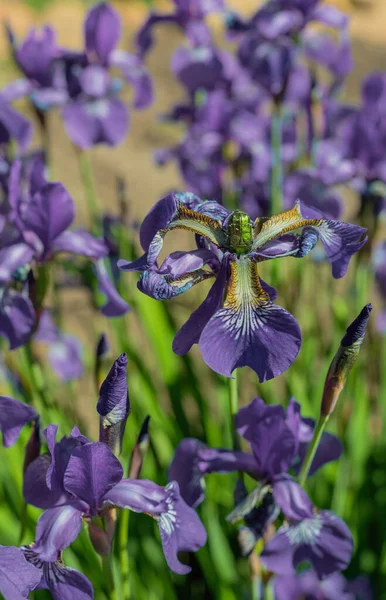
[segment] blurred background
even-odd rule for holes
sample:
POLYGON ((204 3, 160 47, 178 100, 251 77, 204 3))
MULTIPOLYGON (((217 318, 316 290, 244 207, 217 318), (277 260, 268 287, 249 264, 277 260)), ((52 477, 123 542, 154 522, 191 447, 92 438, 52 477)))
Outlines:
MULTIPOLYGON (((126 350, 130 360, 129 380, 132 408, 127 430, 124 452, 129 452, 144 416, 151 414, 151 447, 146 459, 144 476, 164 484, 174 447, 185 436, 199 437, 212 446, 224 446, 224 431, 229 431, 226 382, 206 368, 196 348, 183 358, 173 355, 171 345, 176 329, 205 296, 204 284, 169 303, 158 303, 136 292, 136 274, 127 274, 126 299, 134 310, 120 319, 118 327, 96 312, 90 313, 84 289, 60 290, 60 301, 66 313, 66 331, 77 335, 82 340, 85 365, 84 376, 68 384, 59 384, 51 372, 44 373, 54 400, 49 422, 60 422, 62 433, 68 433, 74 418, 88 436, 97 440, 98 422, 95 407, 97 398, 92 371, 95 346, 100 332, 108 333, 112 349, 105 363, 105 372, 119 353, 126 350)), ((347 521, 355 539, 355 553, 347 574, 350 579, 362 574, 370 578, 376 599, 386 600, 386 383, 385 341, 372 328, 329 428, 342 439, 346 452, 338 464, 329 465, 310 481, 309 492, 317 506, 330 508, 347 521)), ((332 281, 328 264, 315 264, 308 256, 301 274, 290 268, 277 273, 278 302, 297 317, 305 339, 300 354, 291 369, 278 378, 260 386, 254 374, 243 368, 240 379, 240 406, 258 395, 271 403, 286 404, 292 394, 302 405, 303 415, 317 417, 325 374, 346 327, 368 301, 379 308, 380 302, 369 264, 361 270, 352 265, 346 278, 332 281)), ((108 213, 119 215, 119 180, 124 182, 132 231, 133 252, 139 253, 137 226, 151 206, 168 191, 186 189, 175 162, 159 168, 152 159, 156 149, 171 146, 179 141, 183 129, 160 121, 159 115, 168 111, 172 103, 184 98, 183 90, 169 70, 171 57, 184 38, 175 27, 161 27, 156 30, 156 50, 149 53, 146 63, 154 80, 155 102, 146 112, 131 112, 130 132, 122 145, 114 149, 99 147, 89 150, 99 202, 108 213)), ((208 531, 208 546, 190 559, 194 574, 188 579, 171 574, 166 567, 153 522, 142 514, 130 519, 129 563, 133 599, 212 598, 230 600, 246 597, 245 582, 248 578, 248 563, 239 556, 235 528, 224 522, 232 504, 234 476, 213 475, 207 481, 207 499, 199 510, 208 531)), ((338 0, 329 2, 349 14, 355 68, 347 78, 341 97, 345 102, 358 103, 362 78, 373 70, 386 70, 386 0, 338 0)), ((18 37, 23 37, 30 27, 49 23, 57 30, 59 43, 74 49, 81 48, 84 16, 91 3, 72 0, 0 0, 0 22, 10 21, 18 37)), ((76 204, 78 225, 90 225, 78 162, 58 114, 49 114, 52 177, 66 185, 76 204)), ((21 504, 21 445, 10 449, 1 465, 0 542, 14 545, 21 504), (14 478, 6 478, 10 469, 14 478)), ((134 37, 151 5, 161 11, 171 9, 168 2, 138 2, 123 0, 111 3, 121 15, 124 28, 121 47, 132 52, 134 37)), ((96 583, 96 599, 105 599, 98 560, 84 532, 65 556, 66 563, 79 568, 96 583)), ((0 88, 18 76, 9 51, 5 34, 0 37, 0 88)), ((260 4, 255 0, 228 0, 228 6, 248 15, 260 4)), ((188 236, 179 232, 165 250, 188 248, 188 236)), ((28 512, 30 539, 38 511, 31 508, 28 512)), ((34 119, 27 104, 20 101, 16 106, 34 119)), ((220 22, 211 17, 212 26, 220 31, 220 22)), ((36 592, 34 598, 47 598, 46 592, 36 592)), ((384 240, 384 222, 377 237, 384 240)), ((1 382, 0 391, 7 390, 6 381, 1 382)), ((39 147, 38 134, 32 145, 39 147)))

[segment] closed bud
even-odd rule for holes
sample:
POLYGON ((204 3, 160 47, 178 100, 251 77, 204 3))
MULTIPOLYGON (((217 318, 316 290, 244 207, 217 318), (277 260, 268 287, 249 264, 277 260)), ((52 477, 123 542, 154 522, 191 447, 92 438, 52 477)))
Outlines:
POLYGON ((340 395, 345 385, 348 375, 359 356, 359 352, 365 336, 367 326, 372 308, 372 304, 367 304, 358 316, 347 329, 338 350, 331 363, 326 379, 323 394, 321 408, 321 417, 328 417, 334 410, 340 395))
POLYGON ((127 356, 123 352, 114 363, 102 385, 101 384, 99 399, 97 405, 97 410, 100 416, 100 441, 106 443, 115 454, 119 454, 122 446, 122 440, 128 416, 130 412, 130 406, 127 382, 127 356))

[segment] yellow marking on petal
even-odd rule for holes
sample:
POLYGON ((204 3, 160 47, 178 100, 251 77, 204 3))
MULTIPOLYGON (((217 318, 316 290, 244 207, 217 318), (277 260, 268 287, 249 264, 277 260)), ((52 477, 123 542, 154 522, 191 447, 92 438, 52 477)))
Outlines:
MULTIPOLYGON (((317 227, 321 226, 325 219, 306 219, 302 216, 299 202, 297 202, 293 208, 273 216, 263 222, 259 231, 255 237, 253 245, 254 250, 261 247, 269 241, 283 234, 305 226, 312 226, 317 227)), ((255 232, 256 230, 256 221, 255 223, 255 232)), ((257 225, 260 227, 260 221, 257 225)))
POLYGON ((270 302, 269 296, 262 287, 259 276, 257 264, 246 257, 230 263, 231 273, 227 288, 226 296, 224 304, 224 308, 228 309, 235 312, 252 307, 256 307, 263 306, 270 302))
POLYGON ((176 215, 174 219, 167 229, 183 229, 204 236, 217 245, 224 246, 226 242, 226 235, 222 228, 221 222, 210 217, 187 208, 181 203, 178 207, 176 215))

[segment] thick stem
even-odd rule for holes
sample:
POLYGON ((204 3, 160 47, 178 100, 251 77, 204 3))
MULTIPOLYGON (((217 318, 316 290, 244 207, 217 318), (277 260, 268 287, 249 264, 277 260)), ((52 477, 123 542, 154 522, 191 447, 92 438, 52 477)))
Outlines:
POLYGON ((112 553, 102 556, 102 564, 106 587, 109 600, 115 600, 116 597, 115 592, 115 586, 113 572, 112 553))
POLYGON ((299 477, 299 484, 304 487, 310 469, 323 433, 329 419, 329 415, 320 417, 314 432, 314 434, 301 469, 299 477))
POLYGON ((128 545, 129 521, 130 514, 129 510, 122 510, 119 526, 119 536, 118 540, 119 548, 120 571, 122 594, 123 600, 129 600, 130 598, 129 562, 128 545))
POLYGON ((282 142, 282 109, 280 103, 275 103, 272 116, 271 125, 271 158, 272 162, 271 171, 271 214, 277 214, 283 211, 283 168, 281 148, 282 142))

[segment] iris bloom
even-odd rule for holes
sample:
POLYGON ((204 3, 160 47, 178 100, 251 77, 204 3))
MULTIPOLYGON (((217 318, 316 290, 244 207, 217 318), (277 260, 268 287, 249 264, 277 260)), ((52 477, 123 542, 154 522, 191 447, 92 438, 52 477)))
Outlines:
POLYGON ((362 600, 373 600, 370 585, 367 579, 363 577, 359 577, 351 581, 347 581, 341 573, 335 573, 322 581, 319 581, 315 573, 310 569, 296 576, 278 576, 273 581, 273 586, 276 600, 303 600, 303 598, 315 600, 355 600, 359 597, 362 600))
POLYGON ((259 263, 270 259, 289 256, 297 258, 305 257, 320 239, 331 264, 333 277, 340 278, 346 273, 351 256, 361 248, 366 240, 364 228, 343 222, 325 219, 321 213, 299 202, 291 209, 268 218, 257 218, 253 224, 247 214, 238 210, 231 213, 222 206, 213 201, 203 201, 189 193, 177 193, 168 195, 155 204, 143 221, 139 237, 146 254, 134 262, 119 260, 118 265, 122 270, 142 272, 137 288, 151 297, 160 300, 173 298, 205 279, 216 279, 204 301, 178 332, 173 343, 173 351, 181 355, 189 351, 193 344, 198 343, 204 360, 215 371, 228 377, 236 367, 250 366, 263 382, 284 372, 296 358, 301 345, 301 332, 298 324, 292 315, 274 303, 277 293, 271 286, 262 281, 259 275, 259 263), (197 250, 171 253, 159 267, 157 261, 166 233, 176 229, 188 230, 196 234, 197 250))

